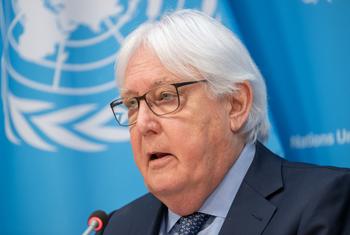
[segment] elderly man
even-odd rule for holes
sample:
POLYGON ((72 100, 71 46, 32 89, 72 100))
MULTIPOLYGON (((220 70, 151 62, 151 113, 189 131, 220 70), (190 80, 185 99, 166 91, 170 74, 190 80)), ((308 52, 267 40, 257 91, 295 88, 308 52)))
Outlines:
POLYGON ((110 104, 120 126, 129 126, 135 161, 150 193, 111 213, 109 222, 103 234, 135 234, 146 235, 185 234, 290 235, 294 234, 323 235, 350 234, 350 172, 344 169, 324 168, 285 161, 272 153, 261 144, 267 137, 268 126, 265 84, 260 73, 244 47, 234 34, 217 21, 199 12, 191 10, 182 10, 163 17, 160 21, 142 25, 128 36, 120 51, 116 70, 121 97, 110 104))

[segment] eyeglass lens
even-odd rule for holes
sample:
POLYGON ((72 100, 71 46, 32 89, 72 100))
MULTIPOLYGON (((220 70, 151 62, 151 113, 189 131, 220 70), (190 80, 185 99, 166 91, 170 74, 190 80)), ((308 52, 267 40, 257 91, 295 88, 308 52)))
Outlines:
POLYGON ((141 97, 137 97, 125 98, 121 99, 119 103, 113 106, 113 110, 115 117, 120 125, 125 126, 131 125, 136 122, 137 117, 141 100, 145 99, 147 105, 151 110, 154 114, 161 116, 175 111, 179 106, 179 99, 177 90, 174 85, 163 85, 165 86, 158 87, 151 90, 141 97))

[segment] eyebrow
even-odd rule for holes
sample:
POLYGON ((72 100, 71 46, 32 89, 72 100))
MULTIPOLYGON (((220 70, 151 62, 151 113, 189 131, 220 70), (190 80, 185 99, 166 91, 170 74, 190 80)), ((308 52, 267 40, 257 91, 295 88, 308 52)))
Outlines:
POLYGON ((133 95, 131 96, 137 96, 137 92, 135 92, 130 90, 124 89, 126 90, 120 89, 120 97, 125 97, 133 95))
MULTIPOLYGON (((175 82, 176 81, 171 81, 171 80, 165 77, 164 77, 159 80, 157 80, 150 85, 149 89, 153 89, 153 88, 161 85, 175 82)), ((121 91, 120 94, 121 97, 131 96, 137 96, 140 94, 137 92, 132 90, 124 89, 121 88, 120 91, 121 91)))

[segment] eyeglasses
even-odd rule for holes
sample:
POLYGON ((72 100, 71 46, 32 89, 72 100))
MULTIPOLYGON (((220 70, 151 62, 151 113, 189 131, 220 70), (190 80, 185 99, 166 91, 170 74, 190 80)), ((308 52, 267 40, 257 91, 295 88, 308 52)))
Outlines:
POLYGON ((119 125, 124 126, 130 126, 136 123, 141 100, 145 100, 145 102, 149 108, 154 114, 158 116, 162 116, 168 114, 173 113, 179 109, 180 105, 180 100, 178 88, 181 87, 201 82, 206 82, 206 80, 200 80, 196 81, 190 81, 178 83, 174 83, 160 86, 152 89, 147 92, 141 96, 133 97, 123 97, 113 101, 109 104, 119 125))

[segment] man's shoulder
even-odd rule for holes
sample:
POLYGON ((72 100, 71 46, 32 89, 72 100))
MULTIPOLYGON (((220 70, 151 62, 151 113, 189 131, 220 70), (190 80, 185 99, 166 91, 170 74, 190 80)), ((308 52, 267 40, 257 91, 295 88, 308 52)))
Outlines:
POLYGON ((148 229, 152 229, 156 228, 162 211, 163 205, 159 200, 152 195, 153 194, 148 193, 135 200, 124 206, 114 211, 109 214, 109 220, 107 225, 103 233, 104 235, 115 234, 117 231, 121 234, 142 234, 142 230, 148 229))
POLYGON ((255 162, 251 173, 250 174, 249 181, 253 183, 260 191, 264 191, 261 185, 272 184, 281 186, 285 189, 284 192, 294 192, 298 191, 303 193, 313 195, 317 192, 323 192, 330 188, 338 187, 340 190, 349 191, 350 186, 350 169, 330 166, 321 166, 314 164, 297 162, 282 158, 272 152, 260 143, 257 143, 257 152, 255 162))
POLYGON ((327 178, 332 177, 345 177, 345 178, 350 176, 350 168, 345 168, 330 166, 323 166, 311 163, 299 162, 291 160, 287 158, 283 158, 279 156, 272 152, 264 146, 262 144, 258 144, 261 153, 263 153, 263 158, 269 158, 269 163, 274 162, 279 162, 282 168, 282 172, 290 173, 296 176, 303 177, 318 177, 321 175, 327 177, 327 178))
POLYGON ((268 164, 269 166, 273 162, 275 166, 280 164, 280 171, 282 182, 286 196, 290 191, 294 196, 298 192, 303 194, 304 199, 309 195, 313 197, 317 194, 328 192, 329 193, 347 192, 348 196, 350 192, 350 169, 331 166, 322 166, 308 163, 292 161, 281 157, 273 153, 263 146, 259 146, 260 150, 263 154, 262 158, 267 158, 268 164), (336 192, 334 192, 336 188, 336 192))
POLYGON ((324 166, 310 163, 298 162, 285 159, 283 159, 282 162, 282 167, 287 170, 291 171, 295 171, 304 172, 311 174, 316 174, 321 173, 319 174, 339 175, 346 175, 350 173, 350 169, 349 168, 345 168, 332 166, 324 166))
POLYGON ((264 234, 282 234, 293 227, 293 231, 301 231, 307 234, 323 233, 332 234, 349 234, 350 228, 347 222, 350 217, 350 169, 328 166, 321 166, 313 164, 292 161, 279 157, 260 144, 258 144, 254 167, 251 172, 247 184, 257 192, 265 197, 272 207, 276 208, 275 213, 266 229, 264 234))
POLYGON ((282 160, 282 168, 283 176, 285 181, 297 181, 300 187, 308 185, 315 190, 319 187, 321 188, 325 188, 329 185, 334 185, 338 184, 343 187, 350 187, 350 169, 330 166, 321 166, 313 164, 296 162, 286 160, 282 160))

